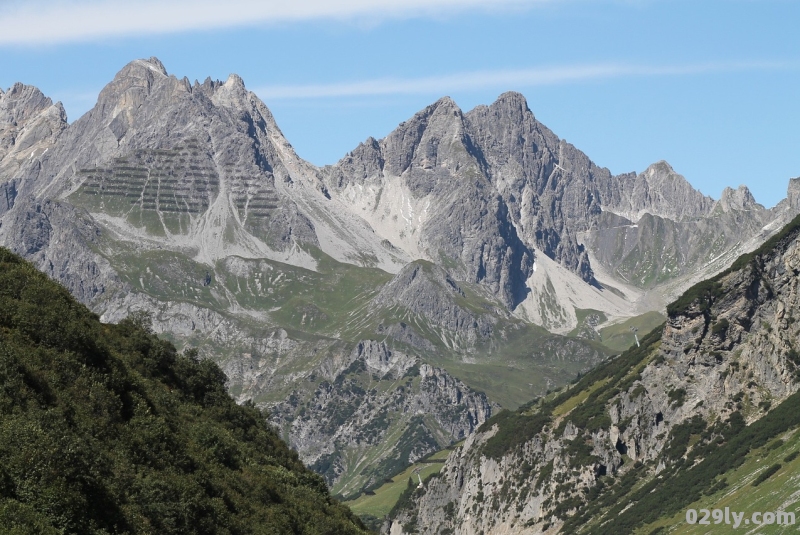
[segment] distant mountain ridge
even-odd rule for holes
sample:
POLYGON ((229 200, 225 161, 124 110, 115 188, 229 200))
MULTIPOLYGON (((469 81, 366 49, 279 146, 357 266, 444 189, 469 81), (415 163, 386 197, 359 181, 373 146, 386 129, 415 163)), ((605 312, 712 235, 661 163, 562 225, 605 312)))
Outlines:
POLYGON ((787 200, 767 211, 744 189, 726 192, 718 202, 702 195, 663 161, 640 173, 614 176, 537 121, 520 93, 505 93, 494 103, 464 113, 447 97, 422 110, 382 140, 368 139, 335 165, 318 168, 299 158, 267 108, 236 74, 223 81, 193 82, 170 75, 157 58, 129 62, 102 91, 94 108, 69 125, 62 108, 31 87, 18 84, 0 96, 0 243, 25 257, 109 322, 116 322, 141 309, 153 311, 154 328, 180 345, 194 345, 221 364, 234 397, 277 409, 273 421, 312 463, 323 458, 334 491, 358 492, 390 474, 369 470, 413 461, 468 434, 500 406, 514 407, 591 369, 612 351, 596 342, 600 336, 568 337, 584 317, 593 316, 592 331, 663 307, 696 280, 720 271, 740 253, 754 249, 800 210, 797 181, 791 181, 787 200), (357 347, 380 347, 386 355, 436 371, 399 380, 396 372, 371 370, 357 347), (362 412, 332 413, 317 400, 347 398, 368 404, 362 412), (342 429, 375 423, 375 434, 345 441, 342 429), (347 459, 355 451, 375 453, 370 466, 347 459), (392 444, 408 443, 395 460, 392 444), (308 426, 308 419, 325 419, 323 427, 308 426), (350 393, 326 388, 347 383, 350 393), (402 410, 415 406, 415 420, 402 410), (431 389, 431 376, 442 389, 431 389))

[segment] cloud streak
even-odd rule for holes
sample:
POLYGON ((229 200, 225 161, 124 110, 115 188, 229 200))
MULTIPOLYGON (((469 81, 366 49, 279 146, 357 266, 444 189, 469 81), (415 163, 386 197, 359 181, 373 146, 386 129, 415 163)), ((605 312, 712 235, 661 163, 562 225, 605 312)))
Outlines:
POLYGON ((727 62, 653 66, 619 63, 605 63, 509 70, 490 70, 466 72, 439 76, 412 78, 385 78, 339 83, 296 85, 272 85, 259 87, 254 90, 264 100, 277 100, 377 96, 385 95, 444 94, 453 91, 465 91, 496 88, 518 88, 575 83, 587 81, 629 77, 678 76, 732 72, 797 70, 800 64, 788 62, 764 61, 760 62, 727 62))
POLYGON ((491 12, 500 9, 519 9, 564 0, 292 0, 103 0, 29 0, 25 2, 11 0, 0 7, 0 45, 32 45, 94 40, 119 36, 162 34, 187 31, 227 28, 270 23, 317 20, 343 20, 363 18, 374 20, 426 16, 440 16, 458 12, 477 11, 491 12))

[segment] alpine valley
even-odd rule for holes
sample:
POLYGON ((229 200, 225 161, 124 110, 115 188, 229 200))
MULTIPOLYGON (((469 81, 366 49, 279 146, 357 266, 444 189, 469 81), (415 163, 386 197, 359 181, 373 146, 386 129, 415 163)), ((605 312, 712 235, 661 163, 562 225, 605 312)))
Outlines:
POLYGON ((613 508, 618 498, 682 476, 681 466, 707 462, 717 441, 732 448, 746 423, 765 421, 796 392, 793 311, 796 281, 796 225, 780 233, 800 211, 800 179, 788 180, 787 198, 769 210, 757 203, 745 186, 725 190, 718 201, 703 195, 662 160, 638 174, 613 175, 537 121, 521 94, 505 93, 492 104, 464 112, 447 96, 421 110, 382 140, 369 138, 335 164, 319 168, 299 158, 267 108, 234 74, 225 81, 193 82, 170 75, 156 58, 129 62, 101 92, 93 109, 70 124, 62 107, 33 87, 19 84, 0 94, 0 244, 33 263, 109 324, 146 311, 156 332, 180 348, 194 348, 223 368, 231 396, 268 410, 270 420, 306 464, 324 477, 334 494, 346 499, 373 492, 412 463, 463 440, 433 482, 405 493, 383 528, 394 533, 500 533, 604 530, 602 522, 626 522, 613 508), (745 262, 728 269, 739 256, 759 250, 745 262))

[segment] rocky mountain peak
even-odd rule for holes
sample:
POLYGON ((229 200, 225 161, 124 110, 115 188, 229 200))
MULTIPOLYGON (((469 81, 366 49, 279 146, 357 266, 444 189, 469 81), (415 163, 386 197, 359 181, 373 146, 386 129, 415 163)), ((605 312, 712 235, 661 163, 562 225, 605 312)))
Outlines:
MULTIPOLYGON (((472 133, 477 143, 481 145, 494 145, 498 143, 509 145, 513 143, 523 146, 525 140, 533 131, 537 130, 538 125, 523 95, 517 92, 507 92, 502 94, 489 106, 482 105, 476 107, 467 114, 469 118, 472 133)), ((557 140, 554 135, 551 141, 557 145, 557 140)), ((489 150, 487 156, 491 157, 494 151, 489 150)))
POLYGON ((412 167, 419 171, 431 170, 444 164, 453 163, 454 151, 463 156, 463 113, 451 98, 445 96, 416 114, 409 120, 402 123, 386 137, 383 143, 386 155, 387 171, 396 176, 400 176, 412 167))
POLYGON ((20 174, 21 167, 28 163, 33 164, 33 159, 44 153, 67 126, 66 112, 60 102, 53 104, 52 100, 44 95, 38 88, 20 83, 16 83, 6 92, 0 92, 0 177, 15 178, 20 174))
POLYGON ((721 197, 717 204, 724 212, 728 212, 732 210, 750 210, 757 207, 758 205, 750 190, 744 185, 741 185, 735 190, 727 186, 723 191, 721 197))
POLYGON ((427 261, 419 260, 407 264, 381 291, 374 301, 383 304, 403 303, 408 306, 409 301, 416 301, 420 299, 430 299, 435 295, 443 292, 451 298, 455 296, 463 296, 464 292, 453 278, 441 267, 427 261), (402 299, 406 294, 413 295, 415 299, 411 300, 402 299))
POLYGON ((533 115, 528 106, 527 100, 521 93, 511 91, 501 94, 489 108, 493 110, 499 111, 505 116, 511 118, 521 118, 526 115, 533 115))
POLYGON ((166 69, 162 62, 156 57, 153 56, 146 60, 142 59, 136 60, 134 62, 161 73, 165 76, 169 75, 168 74, 166 69))
POLYGON ((231 107, 245 107, 248 100, 249 94, 241 77, 236 74, 230 74, 228 78, 225 82, 218 86, 211 100, 216 104, 231 107))
POLYGON ((0 124, 12 126, 22 126, 24 122, 54 105, 52 100, 44 95, 38 88, 17 82, 6 92, 0 91, 0 124))
POLYGON ((621 176, 623 204, 628 204, 627 208, 623 208, 623 215, 633 221, 637 221, 645 213, 677 220, 689 217, 700 217, 708 214, 714 205, 713 199, 704 195, 693 187, 684 177, 676 172, 668 162, 662 160, 651 165, 643 172, 634 178, 629 175, 621 176))
POLYGON ((163 64, 155 56, 149 59, 137 59, 130 62, 121 69, 115 76, 114 81, 121 81, 126 79, 143 81, 170 76, 163 64))
MULTIPOLYGON (((482 311, 478 311, 466 305, 468 295, 464 283, 459 283, 440 266, 424 260, 418 260, 408 264, 390 281, 381 290, 372 301, 370 306, 374 314, 380 315, 382 310, 404 309, 417 318, 425 318, 428 323, 442 329, 446 334, 441 340, 444 345, 455 346, 468 351, 473 350, 476 344, 489 338, 494 331, 498 318, 510 319, 509 313, 499 304, 494 306, 487 300, 482 311)), ((418 334, 411 325, 394 324, 380 327, 377 333, 414 345, 419 338, 418 334)))
POLYGON ((174 76, 170 77, 161 62, 154 57, 148 60, 142 59, 131 61, 117 73, 112 81, 104 87, 98 98, 99 110, 103 115, 110 114, 115 116, 122 110, 133 110, 141 106, 148 97, 162 84, 171 82, 174 87, 187 92, 186 86, 177 80, 174 76))
POLYGON ((443 96, 434 103, 432 107, 437 110, 443 107, 445 111, 455 109, 460 111, 460 109, 455 101, 449 96, 443 96))
POLYGON ((428 129, 432 127, 439 133, 443 131, 448 131, 454 128, 460 130, 463 125, 462 118, 464 114, 454 100, 447 96, 441 98, 424 110, 427 114, 426 121, 428 129))

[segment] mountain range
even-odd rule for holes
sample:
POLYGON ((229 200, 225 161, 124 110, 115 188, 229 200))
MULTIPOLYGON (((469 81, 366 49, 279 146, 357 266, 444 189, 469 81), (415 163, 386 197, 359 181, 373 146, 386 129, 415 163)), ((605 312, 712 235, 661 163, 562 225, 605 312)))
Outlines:
POLYGON ((757 204, 745 186, 725 190, 718 201, 702 195, 664 161, 636 174, 613 175, 537 121, 521 94, 505 93, 492 104, 464 112, 449 98, 443 98, 403 122, 383 140, 369 138, 335 164, 319 168, 299 158, 262 101, 234 74, 225 81, 194 82, 168 74, 161 62, 153 58, 129 62, 105 88, 90 112, 69 124, 63 108, 33 87, 17 84, 0 94, 0 243, 32 262, 107 322, 118 322, 141 310, 152 313, 154 331, 219 363, 228 378, 227 388, 238 401, 250 400, 271 412, 270 420, 339 496, 350 497, 377 487, 401 467, 469 436, 502 407, 513 409, 606 361, 662 319, 666 305, 691 285, 724 270, 739 255, 756 249, 800 212, 800 180, 789 180, 787 198, 771 210, 757 204))

